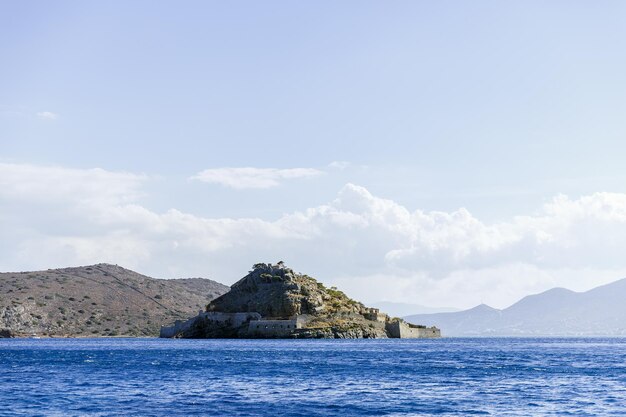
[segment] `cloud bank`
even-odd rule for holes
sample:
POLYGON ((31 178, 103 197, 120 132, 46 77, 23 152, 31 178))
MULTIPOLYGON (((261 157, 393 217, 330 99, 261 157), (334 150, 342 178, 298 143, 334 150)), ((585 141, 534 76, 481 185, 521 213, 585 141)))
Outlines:
MULTIPOLYGON (((393 201, 372 195, 366 188, 352 184, 346 184, 332 201, 271 220, 256 218, 205 218, 173 209, 159 213, 141 205, 142 189, 149 178, 144 175, 95 169, 85 170, 0 163, 0 269, 5 271, 106 262, 118 263, 158 277, 185 276, 207 276, 229 284, 242 275, 253 262, 283 260, 295 268, 340 286, 353 296, 372 301, 383 299, 431 305, 473 306, 481 301, 503 307, 524 295, 558 285, 576 289, 584 289, 626 276, 626 259, 622 256, 626 242, 626 193, 597 193, 573 199, 563 195, 556 196, 535 213, 496 223, 485 223, 463 208, 450 212, 411 210, 393 201)), ((272 175, 253 180, 251 175, 237 175, 239 186, 247 182, 257 187, 272 187, 272 175)))
POLYGON ((315 177, 324 174, 320 170, 309 168, 276 169, 274 168, 263 168, 244 167, 240 168, 220 168, 203 170, 189 179, 210 183, 217 184, 227 187, 237 189, 250 189, 254 188, 261 189, 270 188, 278 186, 285 180, 315 177))

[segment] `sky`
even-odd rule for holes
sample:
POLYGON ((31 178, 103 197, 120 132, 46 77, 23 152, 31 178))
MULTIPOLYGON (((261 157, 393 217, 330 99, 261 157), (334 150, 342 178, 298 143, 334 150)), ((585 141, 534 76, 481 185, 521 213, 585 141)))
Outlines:
POLYGON ((0 3, 0 271, 21 271, 110 262, 159 278, 202 276, 232 285, 256 262, 283 262, 366 302, 391 301, 441 307, 467 308, 482 303, 504 308, 524 296, 558 286, 580 291, 626 277, 626 120, 626 3, 619 1, 446 1, 186 2, 140 1, 132 2, 26 1, 0 3))

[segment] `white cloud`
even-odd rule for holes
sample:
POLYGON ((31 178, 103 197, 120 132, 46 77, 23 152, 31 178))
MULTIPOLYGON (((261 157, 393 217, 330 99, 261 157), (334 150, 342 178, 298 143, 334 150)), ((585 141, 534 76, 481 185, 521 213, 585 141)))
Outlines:
POLYGON ((43 112, 38 112, 37 115, 40 119, 47 120, 54 120, 58 119, 58 114, 48 111, 41 111, 43 112))
POLYGON ((333 161, 327 166, 330 168, 340 170, 344 170, 350 167, 351 165, 351 163, 347 161, 333 161))
POLYGON ((27 202, 36 202, 63 201, 70 203, 93 201, 108 205, 135 200, 140 195, 139 188, 147 180, 147 176, 123 172, 111 172, 99 168, 91 169, 75 169, 53 166, 43 166, 23 164, 0 163, 0 198, 15 199, 27 202))
POLYGON ((499 223, 485 223, 463 208, 450 212, 410 210, 394 201, 373 196, 366 188, 350 184, 343 187, 333 201, 269 221, 256 218, 206 218, 172 209, 158 213, 141 205, 142 187, 149 177, 130 173, 0 163, 0 270, 43 268, 105 261, 122 264, 156 276, 208 276, 230 284, 242 275, 253 262, 283 260, 293 267, 344 289, 350 294, 368 301, 384 299, 430 305, 472 306, 482 301, 502 307, 529 293, 559 286, 582 290, 626 276, 626 258, 622 255, 626 242, 626 194, 597 193, 574 199, 559 195, 533 215, 521 216, 499 223))
POLYGON ((323 174, 323 171, 310 168, 298 168, 286 169, 264 168, 242 167, 240 168, 224 168, 208 169, 201 172, 190 178, 191 179, 209 183, 219 184, 228 187, 238 189, 248 189, 252 188, 263 189, 279 186, 282 181, 291 179, 316 177, 323 174))

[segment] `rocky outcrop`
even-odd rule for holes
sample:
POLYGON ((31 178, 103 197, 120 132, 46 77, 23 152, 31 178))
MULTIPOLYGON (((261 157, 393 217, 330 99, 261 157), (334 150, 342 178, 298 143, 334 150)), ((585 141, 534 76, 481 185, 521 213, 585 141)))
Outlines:
POLYGON ((381 331, 381 329, 373 329, 366 326, 360 326, 351 328, 345 327, 313 328, 298 329, 294 332, 292 338, 309 339, 333 338, 338 339, 358 339, 362 338, 367 339, 375 339, 386 338, 388 337, 385 331, 381 331))
MULTIPOLYGON (((295 272, 280 262, 275 265, 262 263, 256 264, 248 274, 232 286, 230 291, 210 302, 203 313, 184 322, 180 321, 169 327, 162 328, 160 337, 205 338, 386 338, 390 335, 388 323, 396 323, 376 309, 367 308, 361 303, 349 298, 342 292, 333 287, 327 288, 321 283, 309 276, 295 272)), ((398 330, 393 334, 401 334, 398 330)))
POLYGON ((327 314, 350 313, 358 313, 363 310, 364 305, 349 298, 342 292, 334 288, 328 288, 308 275, 296 273, 280 262, 276 265, 259 263, 243 278, 231 286, 230 291, 210 302, 207 307, 207 311, 232 312, 256 312, 265 317, 290 317, 296 315, 310 315, 319 316, 327 314))
POLYGON ((23 304, 11 305, 7 307, 0 307, 0 327, 4 328, 8 332, 13 335, 20 334, 28 334, 40 332, 45 328, 46 324, 45 322, 40 322, 32 313, 37 310, 35 303, 31 301, 23 304))
POLYGON ((9 329, 0 329, 0 338, 11 338, 15 337, 11 330, 9 329))

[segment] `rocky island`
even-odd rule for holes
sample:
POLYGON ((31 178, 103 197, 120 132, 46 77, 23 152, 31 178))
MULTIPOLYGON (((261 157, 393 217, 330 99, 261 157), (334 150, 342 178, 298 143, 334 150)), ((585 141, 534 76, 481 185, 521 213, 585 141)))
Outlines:
POLYGON ((398 318, 391 318, 377 309, 370 308, 350 298, 334 287, 328 288, 308 275, 297 273, 280 262, 276 265, 261 263, 255 264, 250 272, 231 287, 230 291, 211 301, 204 311, 186 321, 177 321, 171 326, 161 328, 160 337, 169 338, 433 338, 441 336, 439 328, 409 324, 398 318))

